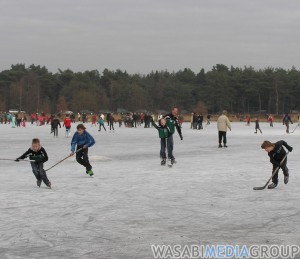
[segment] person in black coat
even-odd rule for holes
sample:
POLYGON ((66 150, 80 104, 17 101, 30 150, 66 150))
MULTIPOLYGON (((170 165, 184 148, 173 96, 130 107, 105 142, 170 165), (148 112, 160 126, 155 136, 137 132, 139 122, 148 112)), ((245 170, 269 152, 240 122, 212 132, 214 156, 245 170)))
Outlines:
MULTIPOLYGON (((284 176, 284 183, 287 184, 289 180, 289 171, 287 167, 287 158, 283 159, 286 155, 286 151, 284 147, 290 152, 292 152, 293 148, 286 143, 285 141, 281 140, 275 143, 271 143, 271 142, 266 140, 262 143, 261 148, 268 152, 268 156, 270 157, 270 162, 271 162, 273 166, 273 170, 272 174, 276 169, 278 166, 282 169, 284 176)), ((275 188, 278 184, 278 170, 276 174, 273 176, 272 180, 272 184, 269 185, 268 188, 271 189, 275 188)))
POLYGON ((29 158, 31 162, 32 171, 35 176, 37 180, 37 186, 40 187, 42 182, 43 181, 45 185, 51 188, 51 183, 48 178, 46 172, 43 167, 43 165, 47 160, 48 162, 48 156, 45 149, 40 145, 40 141, 37 137, 32 140, 32 146, 22 155, 15 160, 17 162, 22 159, 29 157, 29 158))
POLYGON ((58 137, 58 125, 61 129, 61 124, 58 118, 56 117, 52 120, 51 124, 52 132, 54 133, 54 137, 58 137))

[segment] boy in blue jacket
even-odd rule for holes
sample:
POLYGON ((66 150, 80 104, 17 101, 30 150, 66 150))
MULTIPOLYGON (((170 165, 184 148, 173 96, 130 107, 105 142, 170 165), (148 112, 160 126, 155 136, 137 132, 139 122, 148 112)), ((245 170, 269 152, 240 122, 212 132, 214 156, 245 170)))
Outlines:
POLYGON ((83 165, 86 169, 86 173, 90 175, 91 177, 93 174, 92 167, 89 162, 88 155, 88 148, 94 145, 95 141, 93 137, 87 132, 85 126, 82 124, 78 124, 77 127, 77 132, 74 133, 71 143, 71 154, 69 155, 73 156, 75 153, 75 146, 76 148, 76 159, 79 164, 83 165))

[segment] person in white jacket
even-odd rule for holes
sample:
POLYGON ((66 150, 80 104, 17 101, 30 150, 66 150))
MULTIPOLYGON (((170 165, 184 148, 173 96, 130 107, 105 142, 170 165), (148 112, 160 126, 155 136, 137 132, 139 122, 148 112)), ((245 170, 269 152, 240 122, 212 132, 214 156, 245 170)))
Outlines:
POLYGON ((226 132, 227 134, 227 127, 230 131, 231 129, 231 125, 229 120, 227 116, 226 117, 227 112, 224 110, 222 113, 221 117, 220 115, 217 121, 218 132, 219 140, 219 148, 222 148, 222 139, 223 141, 224 147, 227 147, 226 142, 227 144, 226 132))

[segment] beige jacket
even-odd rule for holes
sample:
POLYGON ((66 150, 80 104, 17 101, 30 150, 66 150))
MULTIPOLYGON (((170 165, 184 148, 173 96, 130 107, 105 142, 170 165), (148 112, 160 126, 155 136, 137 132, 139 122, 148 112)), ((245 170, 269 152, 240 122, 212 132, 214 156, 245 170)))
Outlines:
POLYGON ((218 131, 225 131, 226 133, 228 127, 231 131, 231 125, 229 120, 227 116, 223 114, 224 115, 219 116, 218 121, 217 119, 217 123, 218 131))

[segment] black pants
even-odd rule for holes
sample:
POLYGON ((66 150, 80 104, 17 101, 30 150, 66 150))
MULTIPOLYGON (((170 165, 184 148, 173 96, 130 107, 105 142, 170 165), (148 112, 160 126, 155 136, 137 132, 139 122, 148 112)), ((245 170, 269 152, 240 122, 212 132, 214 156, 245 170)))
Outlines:
POLYGON ((115 123, 111 122, 110 121, 110 126, 109 124, 110 128, 111 131, 111 129, 114 130, 114 125, 113 124, 115 123))
POLYGON ((286 133, 289 133, 289 122, 285 122, 286 128, 286 133))
MULTIPOLYGON (((84 149, 82 149, 76 153, 76 160, 79 164, 83 165, 86 169, 87 170, 91 170, 92 168, 92 167, 89 162, 88 155, 88 148, 84 149)), ((77 146, 77 150, 78 150, 84 146, 77 146)))
POLYGON ((99 124, 99 131, 101 131, 101 125, 103 127, 106 132, 106 129, 104 125, 105 124, 99 124))
POLYGON ((54 127, 56 128, 52 128, 54 135, 54 136, 58 136, 58 127, 54 127))
POLYGON ((41 180, 45 183, 45 185, 49 186, 49 181, 47 177, 47 175, 44 169, 43 168, 43 163, 39 162, 40 163, 32 162, 31 163, 32 171, 38 181, 42 181, 41 180))
MULTIPOLYGON (((287 157, 280 167, 282 169, 283 173, 285 176, 289 176, 287 165, 287 157)), ((278 173, 280 169, 279 169, 275 175, 273 176, 272 181, 273 183, 278 184, 278 173)), ((273 165, 273 169, 272 174, 274 171, 278 166, 274 165, 273 165)))
POLYGON ((219 144, 221 144, 222 143, 222 139, 223 139, 223 143, 225 144, 227 143, 226 132, 227 131, 220 131, 218 132, 219 140, 219 144))
POLYGON ((262 133, 261 129, 259 127, 255 127, 255 132, 256 134, 258 129, 261 133, 262 133))

